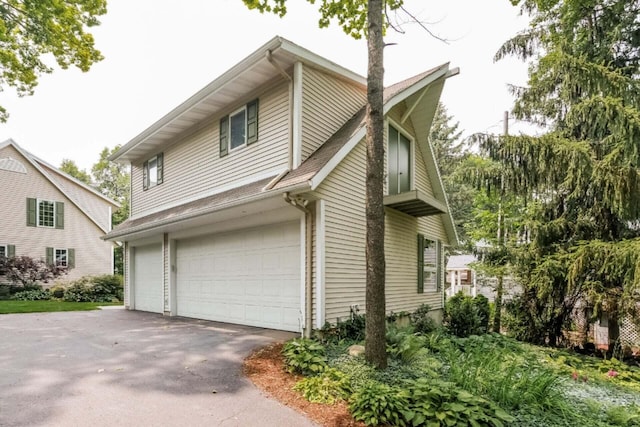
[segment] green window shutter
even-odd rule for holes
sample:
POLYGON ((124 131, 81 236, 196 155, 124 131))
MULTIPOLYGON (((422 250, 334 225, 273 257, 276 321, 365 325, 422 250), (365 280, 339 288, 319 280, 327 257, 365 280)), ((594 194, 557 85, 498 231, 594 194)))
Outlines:
POLYGON ((27 226, 31 226, 35 227, 37 224, 37 200, 34 198, 27 198, 27 226))
POLYGON ((143 164, 143 190, 147 190, 149 186, 149 179, 148 181, 149 176, 148 165, 148 161, 145 161, 143 164))
POLYGON ((157 185, 158 185, 162 184, 163 180, 163 153, 161 153, 157 155, 157 185))
POLYGON ((15 257, 15 245, 7 245, 7 257, 15 257))
POLYGON ((257 99, 247 104, 247 145, 254 143, 258 140, 258 99, 257 99))
POLYGON ((424 293, 424 249, 425 240, 424 235, 418 233, 417 238, 417 264, 418 268, 417 275, 417 293, 424 293))
POLYGON ((443 248, 441 240, 436 240, 436 259, 437 285, 437 291, 441 291, 443 282, 443 248))
POLYGON ((67 251, 67 266, 69 269, 74 268, 75 268, 75 250, 72 248, 68 248, 67 251))
POLYGON ((46 260, 47 264, 52 265, 54 264, 54 248, 50 247, 47 247, 46 250, 46 260))
POLYGON ((225 157, 228 153, 229 137, 228 139, 229 125, 229 116, 224 116, 220 121, 219 137, 220 151, 220 157, 225 157))
POLYGON ((55 202, 55 228, 60 229, 64 229, 64 203, 62 202, 55 202))

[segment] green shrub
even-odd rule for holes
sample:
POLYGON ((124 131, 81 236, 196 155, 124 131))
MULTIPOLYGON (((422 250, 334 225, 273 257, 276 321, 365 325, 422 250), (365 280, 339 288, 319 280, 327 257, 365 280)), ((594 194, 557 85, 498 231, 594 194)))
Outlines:
POLYGON ((64 288, 64 287, 58 285, 51 288, 50 291, 53 298, 57 298, 59 299, 63 298, 65 289, 64 288))
POLYGON ((445 323, 450 333, 460 337, 466 337, 472 335, 482 334, 487 332, 489 316, 489 304, 485 297, 481 296, 474 298, 464 295, 461 292, 448 299, 445 305, 445 323))
POLYGON ((426 339, 422 336, 416 335, 411 328, 400 328, 390 325, 387 329, 386 336, 387 350, 387 354, 393 358, 399 359, 404 362, 409 363, 417 359, 422 354, 426 352, 425 345, 426 339))
POLYGON ((405 418, 403 414, 408 410, 408 397, 406 391, 380 383, 371 381, 366 384, 352 396, 350 403, 350 410, 353 416, 356 420, 361 421, 370 426, 384 425, 401 426, 406 426, 405 418))
POLYGON ((27 301, 51 300, 51 294, 48 290, 40 289, 33 290, 27 290, 15 293, 11 298, 14 300, 27 301))
POLYGON ((324 371, 327 367, 327 360, 325 354, 325 350, 324 346, 315 340, 304 338, 299 338, 288 341, 283 348, 283 353, 285 360, 285 365, 290 373, 298 373, 304 375, 315 375, 324 371))
POLYGON ((350 379, 342 372, 333 368, 328 368, 318 376, 306 377, 297 383, 294 388, 297 391, 301 392, 304 398, 311 402, 317 403, 332 404, 339 400, 345 399, 351 394, 350 379))
POLYGON ((410 316, 412 324, 416 332, 424 334, 429 334, 437 329, 437 325, 433 318, 427 314, 432 310, 428 304, 423 304, 415 310, 410 316))
POLYGON ((356 391, 363 387, 368 383, 376 379, 379 372, 370 365, 365 362, 364 358, 360 357, 354 357, 347 354, 343 354, 338 357, 330 361, 330 366, 346 374, 349 379, 352 390, 356 391))
POLYGON ((331 325, 328 321, 318 332, 319 339, 327 343, 334 343, 342 341, 358 342, 363 340, 365 336, 365 316, 352 312, 349 319, 343 321, 339 320, 335 325, 331 325))
POLYGON ((412 381, 407 381, 407 388, 409 393, 408 410, 403 413, 409 425, 418 426, 426 425, 435 427, 440 426, 493 426, 500 427, 515 420, 497 405, 485 399, 473 395, 466 391, 458 389, 452 384, 438 381, 423 379, 412 381))
POLYGON ((123 292, 122 277, 115 275, 102 275, 100 276, 85 276, 71 283, 63 292, 63 300, 73 302, 117 302, 123 300, 123 292))

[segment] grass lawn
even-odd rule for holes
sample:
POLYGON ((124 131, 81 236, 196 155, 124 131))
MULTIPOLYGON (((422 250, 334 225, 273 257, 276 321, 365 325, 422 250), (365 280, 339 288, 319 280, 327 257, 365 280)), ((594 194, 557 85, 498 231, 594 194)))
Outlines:
POLYGON ((39 301, 27 301, 5 300, 0 300, 0 314, 19 313, 48 312, 73 311, 78 311, 97 310, 100 306, 113 305, 122 305, 122 303, 106 303, 84 302, 72 302, 45 300, 39 301))

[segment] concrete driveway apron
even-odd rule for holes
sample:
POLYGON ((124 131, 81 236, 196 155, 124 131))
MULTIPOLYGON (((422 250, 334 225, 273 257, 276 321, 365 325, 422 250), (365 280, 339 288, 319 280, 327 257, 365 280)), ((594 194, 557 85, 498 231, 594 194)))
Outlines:
POLYGON ((242 360, 254 348, 291 337, 290 333, 204 321, 165 317, 155 314, 114 309, 99 311, 0 315, 0 426, 311 426, 316 425, 297 412, 265 396, 242 375, 242 360))

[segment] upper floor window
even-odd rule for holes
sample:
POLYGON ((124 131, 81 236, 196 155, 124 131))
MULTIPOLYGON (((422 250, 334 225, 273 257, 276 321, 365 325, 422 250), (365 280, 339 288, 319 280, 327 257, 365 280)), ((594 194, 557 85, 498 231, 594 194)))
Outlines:
POLYGON ((228 115, 220 119, 219 135, 220 151, 220 157, 226 156, 229 151, 257 142, 258 136, 258 99, 255 99, 239 109, 228 115))
POLYGON ((64 229, 64 203, 32 198, 27 198, 27 226, 64 229))
POLYGON ((411 190, 412 153, 410 140, 393 126, 389 125, 388 134, 388 183, 389 187, 388 194, 390 195, 399 194, 411 190))
POLYGON ((143 190, 147 190, 149 188, 157 186, 163 182, 163 153, 160 153, 144 162, 143 165, 143 190))

